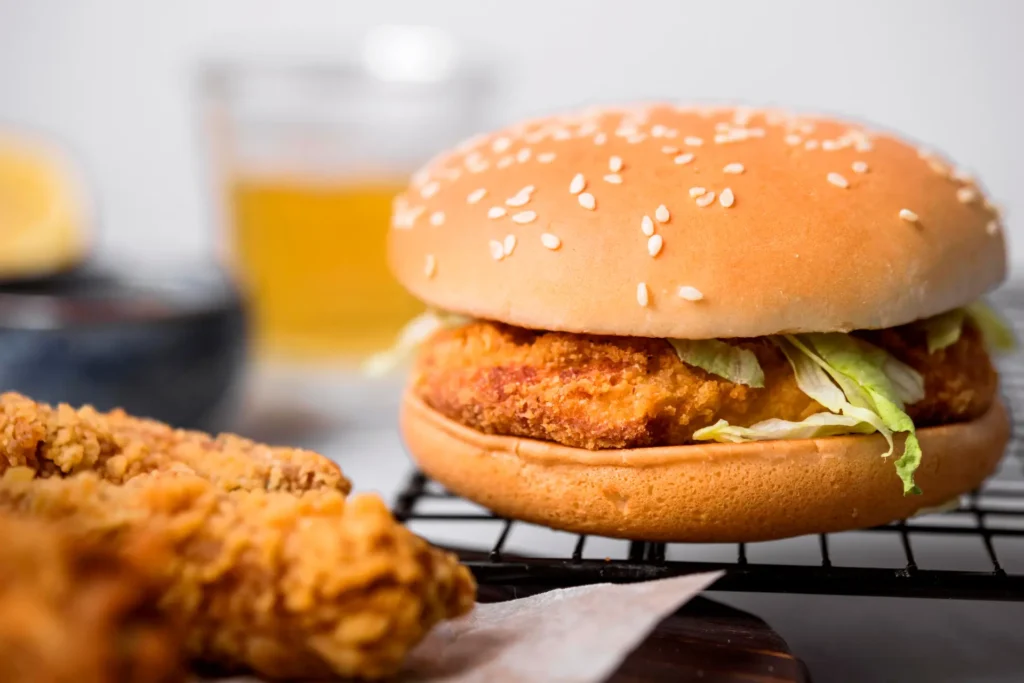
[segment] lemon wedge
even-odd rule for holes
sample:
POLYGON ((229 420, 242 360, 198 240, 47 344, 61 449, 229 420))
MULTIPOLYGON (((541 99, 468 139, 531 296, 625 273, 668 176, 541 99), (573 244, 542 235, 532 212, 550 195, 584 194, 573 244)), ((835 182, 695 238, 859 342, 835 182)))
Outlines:
POLYGON ((0 281, 45 276, 65 270, 79 263, 86 255, 89 209, 80 179, 65 155, 52 146, 37 139, 0 131, 0 281))

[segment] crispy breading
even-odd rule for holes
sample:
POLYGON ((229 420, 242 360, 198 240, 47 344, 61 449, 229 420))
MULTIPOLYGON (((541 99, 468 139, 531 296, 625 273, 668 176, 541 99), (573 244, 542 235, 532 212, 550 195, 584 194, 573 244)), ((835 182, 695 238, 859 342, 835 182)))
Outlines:
POLYGON ((91 473, 26 481, 18 473, 26 470, 10 470, 0 485, 0 506, 39 518, 58 521, 81 538, 121 536, 141 530, 167 541, 173 550, 172 558, 163 568, 164 587, 161 610, 185 623, 187 653, 194 659, 233 669, 251 669, 265 677, 286 678, 338 675, 376 678, 396 673, 409 649, 438 621, 463 614, 472 607, 475 590, 471 575, 451 554, 435 549, 395 522, 379 497, 362 495, 347 500, 340 491, 325 488, 297 493, 237 490, 228 492, 192 473, 163 471, 138 475, 117 486, 91 473))
POLYGON ((142 473, 187 469, 207 479, 225 490, 244 489, 295 491, 321 488, 336 489, 346 493, 352 488, 336 464, 316 453, 306 450, 266 446, 229 433, 214 437, 201 432, 175 429, 156 421, 131 417, 121 409, 104 414, 88 406, 79 409, 63 404, 52 407, 13 393, 0 395, 0 473, 8 466, 27 466, 42 476, 63 475, 83 471, 94 471, 113 483, 120 483, 142 473))
MULTIPOLYGON (((799 420, 824 409, 798 389, 792 370, 780 350, 767 338, 726 341, 754 351, 765 373, 765 389, 738 385, 681 362, 669 343, 660 339, 600 336, 528 330, 488 321, 477 321, 463 327, 439 332, 422 346, 414 369, 413 391, 431 407, 463 425, 488 433, 540 439, 588 449, 631 448, 691 443, 694 432, 721 419, 744 427, 769 418, 799 420)), ((911 326, 864 334, 924 374, 927 397, 907 410, 919 427, 969 419, 983 414, 993 400, 998 381, 977 330, 967 324, 957 344, 929 355, 923 333, 911 326)))
POLYGON ((0 682, 9 683, 177 683, 187 680, 180 632, 155 609, 159 585, 155 579, 166 556, 160 545, 141 537, 133 540, 124 538, 116 545, 101 534, 87 539, 75 536, 55 524, 0 513, 0 631, 0 682))

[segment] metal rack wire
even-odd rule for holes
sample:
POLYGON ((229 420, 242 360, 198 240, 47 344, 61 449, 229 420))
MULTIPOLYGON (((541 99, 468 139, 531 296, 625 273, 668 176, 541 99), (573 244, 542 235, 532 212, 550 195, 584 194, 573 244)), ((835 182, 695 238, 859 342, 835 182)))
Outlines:
MULTIPOLYGON (((577 535, 571 553, 554 557, 528 552, 510 552, 505 549, 511 534, 521 522, 500 518, 482 509, 435 512, 428 503, 459 499, 416 471, 393 506, 396 517, 408 523, 441 522, 487 526, 490 540, 484 550, 456 549, 482 584, 565 586, 601 582, 623 582, 654 579, 716 569, 727 570, 715 590, 1024 601, 1024 563, 1007 569, 1003 543, 1019 543, 1017 557, 1024 557, 1024 423, 1014 420, 1014 437, 998 473, 979 490, 962 497, 957 509, 854 532, 818 535, 815 560, 799 565, 779 561, 785 554, 776 552, 770 562, 754 561, 747 543, 732 544, 732 559, 723 559, 720 545, 710 559, 700 555, 708 547, 632 541, 624 558, 591 559, 584 556, 591 536, 577 535), (849 566, 833 558, 832 545, 852 534, 865 535, 897 540, 902 556, 897 566, 849 566), (914 546, 927 539, 951 543, 955 539, 976 541, 972 564, 982 568, 969 571, 920 567, 914 546)), ((1024 415, 1024 359, 1018 355, 1000 362, 1003 392, 1014 415, 1024 415)), ((1020 333, 1024 328, 1024 289, 1013 286, 995 296, 995 300, 1020 333)))

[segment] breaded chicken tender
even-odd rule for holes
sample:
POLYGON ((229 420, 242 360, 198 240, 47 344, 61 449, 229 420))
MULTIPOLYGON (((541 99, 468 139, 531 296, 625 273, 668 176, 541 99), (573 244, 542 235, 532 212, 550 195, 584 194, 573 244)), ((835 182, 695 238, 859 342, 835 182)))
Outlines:
POLYGON ((102 534, 81 538, 52 523, 0 514, 0 681, 7 683, 184 683, 186 677, 180 632, 155 609, 159 585, 154 579, 166 558, 159 544, 142 537, 133 539, 126 537, 116 544, 102 534))
MULTIPOLYGON (((723 419, 734 425, 746 426, 771 418, 798 421, 825 409, 800 390, 786 358, 769 338, 725 340, 754 352, 765 374, 765 388, 755 388, 733 383, 681 362, 668 342, 661 339, 585 335, 524 329, 489 321, 477 321, 463 327, 440 331, 422 346, 414 371, 413 392, 432 408, 463 425, 486 433, 540 439, 588 449, 609 449, 689 444, 695 431, 723 419)), ((966 323, 958 343, 929 355, 924 334, 912 325, 862 335, 918 370, 925 379, 926 397, 907 410, 918 427, 967 420, 982 415, 993 401, 998 381, 978 330, 966 323)))
POLYGON ((266 446, 228 433, 215 437, 201 432, 175 429, 156 421, 131 417, 121 409, 104 414, 88 406, 78 409, 64 404, 52 407, 13 393, 0 395, 0 471, 13 466, 28 467, 41 476, 65 475, 83 471, 91 471, 116 484, 143 473, 188 470, 224 489, 299 491, 324 488, 348 492, 352 487, 336 464, 319 454, 306 450, 266 446))
POLYGON ((9 470, 0 485, 0 508, 59 523, 81 539, 125 537, 140 531, 159 537, 171 546, 171 559, 161 569, 161 611, 185 625, 187 654, 194 660, 215 664, 228 670, 250 670, 269 678, 297 678, 335 675, 377 678, 396 673, 409 649, 438 621, 466 613, 472 606, 475 592, 472 576, 452 555, 434 548, 395 522, 379 497, 361 495, 347 500, 340 491, 327 488, 298 492, 228 490, 191 473, 163 471, 139 474, 118 485, 89 472, 27 481, 21 468, 9 470))

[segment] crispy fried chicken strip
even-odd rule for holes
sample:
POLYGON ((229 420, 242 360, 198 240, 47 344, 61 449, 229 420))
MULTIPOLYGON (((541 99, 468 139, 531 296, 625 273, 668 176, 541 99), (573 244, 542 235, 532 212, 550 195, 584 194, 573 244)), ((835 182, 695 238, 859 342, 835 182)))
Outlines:
POLYGON ((470 573, 452 555, 433 548, 394 521, 379 497, 359 495, 348 500, 338 490, 318 489, 297 494, 260 491, 229 491, 189 473, 143 473, 116 486, 89 472, 67 477, 23 481, 25 469, 10 470, 0 484, 0 507, 48 520, 58 520, 80 537, 120 536, 144 529, 171 544, 175 558, 164 567, 165 590, 160 604, 166 615, 183 620, 188 632, 186 647, 191 658, 233 669, 250 669, 266 677, 287 678, 335 675, 377 678, 397 672, 407 651, 438 621, 463 614, 472 607, 475 589, 470 573))
POLYGON ((158 585, 154 578, 166 558, 159 545, 142 538, 115 546, 100 534, 90 539, 76 537, 54 524, 0 513, 0 631, 0 681, 7 683, 178 683, 186 680, 180 633, 155 609, 158 585))
POLYGON ((0 472, 15 466, 31 468, 41 476, 65 475, 83 471, 94 471, 109 482, 120 483, 146 472, 165 472, 186 469, 212 482, 222 489, 300 491, 323 488, 349 492, 351 485, 336 464, 314 452, 298 449, 265 446, 229 433, 214 437, 201 432, 175 429, 156 421, 131 417, 120 409, 104 414, 88 406, 76 409, 64 404, 52 407, 13 393, 0 395, 0 472))

